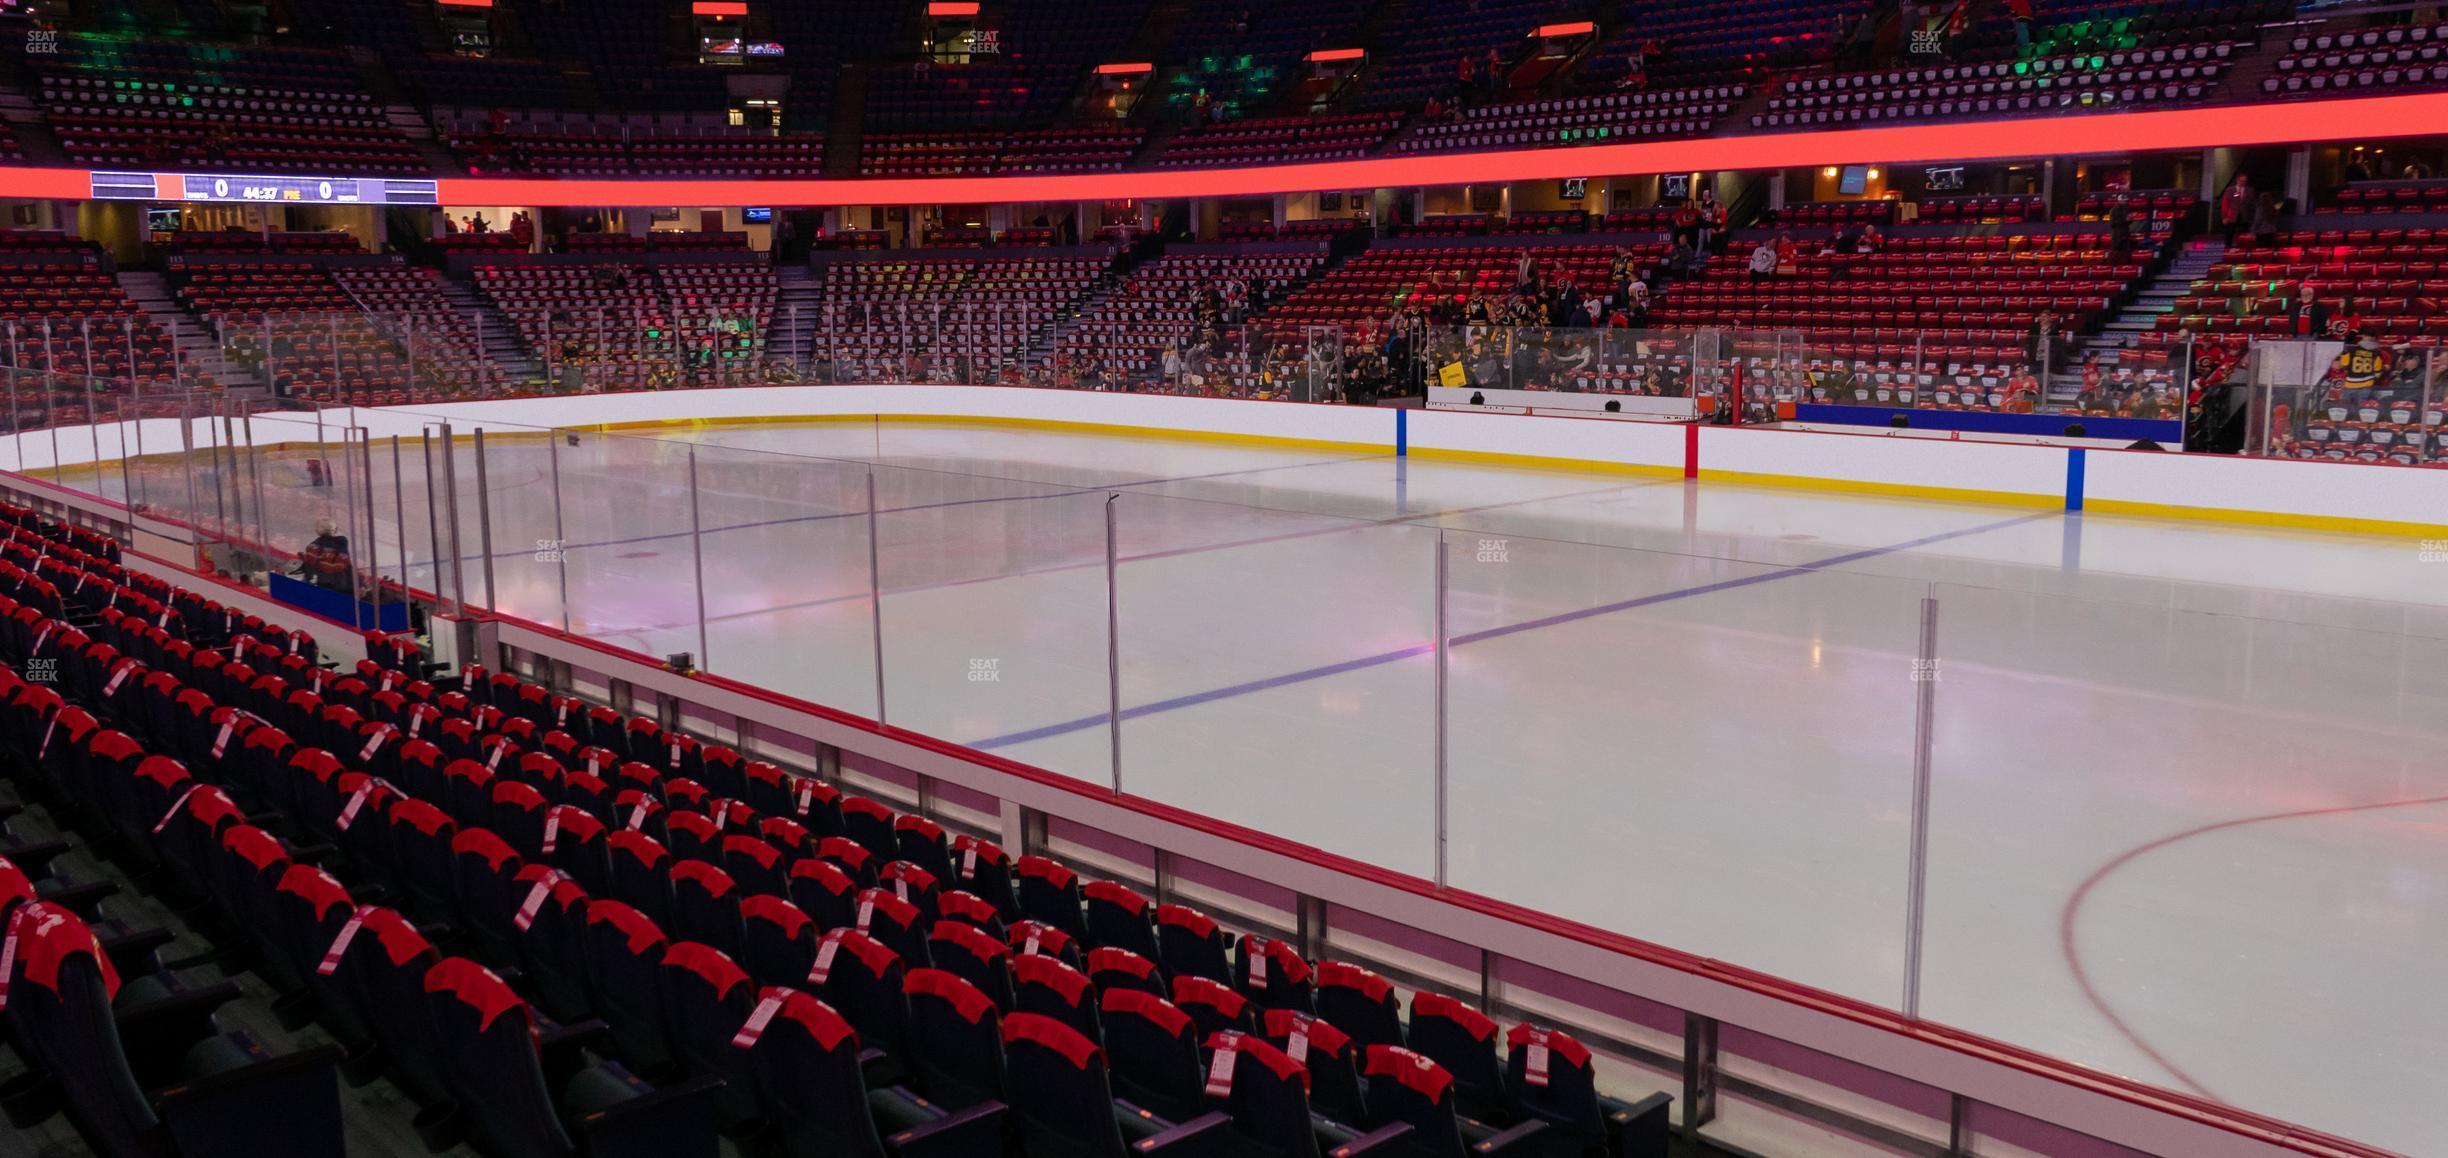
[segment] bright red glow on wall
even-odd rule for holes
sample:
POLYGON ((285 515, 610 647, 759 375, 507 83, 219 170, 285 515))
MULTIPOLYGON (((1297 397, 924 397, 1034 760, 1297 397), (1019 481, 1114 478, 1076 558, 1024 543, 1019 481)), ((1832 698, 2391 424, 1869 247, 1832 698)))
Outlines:
POLYGON ((691 7, 692 14, 699 16, 726 17, 745 17, 748 13, 748 7, 746 3, 735 0, 695 0, 691 7))
POLYGON ((1592 35, 1597 28, 1593 21, 1581 21, 1543 25, 1537 28, 1533 35, 1543 38, 1557 38, 1592 35))
MULTIPOLYGON (((982 177, 832 180, 565 180, 518 178, 441 178, 438 191, 443 204, 551 207, 920 205, 1193 198, 1673 173, 1758 170, 1866 163, 1883 165, 2085 156, 2432 135, 2448 124, 2448 92, 2411 95, 1922 126, 1905 126, 1484 153, 1382 156, 1342 161, 1235 168, 982 177)), ((91 195, 91 172, 74 169, 0 168, 0 197, 84 200, 91 195)))
POLYGON ((1100 75, 1137 75, 1152 72, 1153 68, 1152 64, 1147 62, 1119 62, 1099 65, 1095 71, 1100 75))
POLYGON ((928 4, 927 12, 930 17, 976 17, 979 13, 980 7, 979 3, 963 0, 937 0, 928 4))
POLYGON ((1362 59, 1365 55, 1364 50, 1357 48, 1347 48, 1343 49, 1317 50, 1309 53, 1305 59, 1313 63, 1326 63, 1362 59))

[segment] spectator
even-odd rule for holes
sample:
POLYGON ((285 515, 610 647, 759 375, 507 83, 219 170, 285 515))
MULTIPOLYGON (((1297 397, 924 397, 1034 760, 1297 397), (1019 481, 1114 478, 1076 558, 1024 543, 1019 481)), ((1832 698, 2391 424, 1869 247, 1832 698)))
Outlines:
POLYGON ((2432 173, 2430 167, 2418 159, 2408 161, 2401 172, 2401 179, 2412 181, 2430 180, 2432 173))
POLYGON ((2014 24, 2018 56, 2029 52, 2032 45, 2032 33, 2034 14, 2032 0, 2008 0, 2007 8, 2014 24))
POLYGON ((2220 223, 2224 231, 2226 245, 2233 247, 2240 232, 2247 227, 2254 207, 2254 194, 2246 174, 2238 172, 2219 200, 2220 223))
POLYGON ((1700 237, 1702 216, 1697 203, 1688 199, 1677 208, 1671 219, 1672 229, 1676 242, 1697 246, 1700 237))
POLYGON ((1713 242, 1718 231, 1724 227, 1725 213, 1716 196, 1713 185, 1702 186, 1699 194, 1698 215, 1698 229, 1694 247, 1705 253, 1714 252, 1713 242))
POLYGON ((1778 242, 1773 238, 1761 240, 1751 255, 1748 270, 1750 279, 1755 282, 1765 280, 1775 275, 1779 260, 1778 242))
POLYGON ((2274 245, 2278 233, 2281 213, 2281 204, 2276 194, 2264 192, 2260 196, 2253 211, 2252 230, 2257 247, 2267 248, 2274 245))
POLYGON ((1660 268, 1662 274, 1668 278, 1678 278, 1692 274, 1700 263, 1700 255, 1687 237, 1677 235, 1660 268))
POLYGON ((1883 251, 1884 240, 1875 224, 1865 225, 1855 247, 1856 254, 1873 255, 1883 251))
POLYGON ((2111 242, 2110 247, 2112 258, 2121 260, 2131 253, 2134 241, 2131 210, 2127 199, 2120 195, 2113 203, 2108 214, 2111 242))
POLYGON ((2325 302, 2320 301, 2316 285, 2307 281, 2300 286, 2300 294, 2288 311, 2290 333, 2302 340, 2316 339, 2326 335, 2331 327, 2332 315, 2325 302))

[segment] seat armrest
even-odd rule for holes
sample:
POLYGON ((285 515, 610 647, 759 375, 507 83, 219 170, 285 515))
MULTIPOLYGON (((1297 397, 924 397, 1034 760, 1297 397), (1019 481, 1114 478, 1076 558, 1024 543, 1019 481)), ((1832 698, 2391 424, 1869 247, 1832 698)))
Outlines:
POLYGON ((1130 1147, 1133 1153, 1178 1155, 1187 1158, 1201 1158, 1227 1154, 1232 1137, 1231 1115, 1221 1111, 1214 1111, 1172 1127, 1153 1136, 1135 1141, 1130 1147))
POLYGON ((337 1075, 343 1052, 335 1046, 318 1046, 157 1089, 149 1095, 181 1158, 263 1158, 266 1124, 276 1124, 280 1153, 301 1158, 346 1158, 337 1075))
POLYGON ((1549 1129, 1549 1123, 1534 1118, 1515 1125, 1480 1141, 1471 1144, 1468 1148, 1473 1154, 1525 1153, 1542 1143, 1537 1137, 1549 1129))
POLYGON ((893 1133, 884 1139, 887 1149, 898 1158, 965 1158, 970 1155, 1000 1153, 1002 1146, 1006 1105, 997 1101, 985 1101, 916 1126, 893 1133))
POLYGON ((1663 1091, 1635 1101, 1626 1101, 1602 1096, 1599 1101, 1612 1152, 1627 1158, 1666 1158, 1671 1130, 1671 1096, 1663 1091))
POLYGON ((154 956, 158 950, 174 942, 175 936, 171 931, 161 928, 147 928, 104 935, 98 933, 97 939, 114 967, 122 977, 138 977, 157 971, 154 956))
POLYGON ((16 865, 19 870, 30 878, 39 880, 48 875, 48 867, 52 861, 72 849, 70 842, 63 840, 48 840, 0 847, 0 855, 16 865))
POLYGON ((121 890, 116 882, 103 880, 70 884, 52 881, 37 883, 36 890, 41 898, 68 908, 90 924, 98 919, 97 910, 101 901, 117 894, 121 890))
POLYGON ((716 1099, 724 1084, 719 1078, 699 1078, 675 1084, 582 1116, 572 1125, 587 1158, 716 1158, 719 1149, 716 1099))
POLYGON ((212 1018, 217 1009, 242 995, 235 983, 224 982, 172 994, 114 1010, 114 1018, 124 1051, 133 1066, 143 1064, 142 1059, 153 1059, 163 1064, 174 1064, 191 1046, 220 1033, 212 1018))
POLYGON ((538 1022, 536 1043, 539 1066, 552 1088, 559 1089, 588 1065, 586 1050, 608 1040, 611 1032, 608 1024, 599 1019, 589 1019, 564 1025, 538 1022))
POLYGON ((1368 1132, 1329 1151, 1328 1158, 1353 1158, 1366 1154, 1389 1154, 1394 1152, 1400 1140, 1413 1132, 1408 1123, 1393 1123, 1368 1132))

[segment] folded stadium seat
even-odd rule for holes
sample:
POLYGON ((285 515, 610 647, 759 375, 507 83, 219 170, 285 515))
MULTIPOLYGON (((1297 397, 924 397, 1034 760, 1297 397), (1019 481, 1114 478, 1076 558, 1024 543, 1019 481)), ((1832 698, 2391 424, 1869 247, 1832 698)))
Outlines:
POLYGON ((491 812, 491 785, 494 775, 477 759, 462 758, 451 761, 444 766, 445 792, 435 802, 462 824, 481 825, 491 812))
POLYGON ((1359 1073, 1360 1050, 1350 1037, 1331 1024, 1296 1011, 1272 1008, 1263 1015, 1263 1034, 1269 1042, 1277 1045, 1293 1062, 1303 1065, 1311 1076, 1311 1098, 1319 1113, 1338 1121, 1357 1124, 1366 1119, 1359 1073))
MULTIPOLYGON (((684 754, 693 774, 712 789, 729 796, 744 796, 748 790, 743 770, 744 761, 735 750, 723 745, 705 745, 695 749, 693 755, 684 754)), ((759 812, 774 811, 752 801, 759 812)), ((696 745, 694 738, 684 738, 689 745, 696 745)))
MULTIPOLYGON (((671 813, 652 788, 623 787, 616 781, 614 785, 613 826, 623 831, 645 835, 654 839, 660 847, 671 842, 672 835, 666 823, 671 813)), ((624 770, 639 766, 628 764, 623 766, 624 770)))
POLYGON ((1007 923, 1023 919, 1013 882, 1011 861, 999 845, 984 839, 963 834, 954 837, 948 849, 954 866, 946 882, 978 897, 997 908, 1007 923))
POLYGON ((720 826, 706 813, 684 806, 679 797, 666 796, 670 809, 661 815, 661 838, 676 859, 683 861, 713 862, 719 858, 722 836, 720 826))
POLYGON ((977 895, 961 890, 955 889, 936 894, 933 906, 939 921, 955 921, 969 925, 985 933, 1008 951, 1007 928, 1002 913, 994 906, 977 895))
POLYGON ((1590 1052, 1568 1033, 1523 1024, 1515 1025, 1507 1034, 1507 1060, 1503 1078, 1505 1103, 1516 1120, 1538 1119, 1549 1123, 1551 1135, 1560 1135, 1589 1153, 1601 1148, 1612 1154, 1656 1153, 1666 1145, 1670 1098, 1662 1092, 1635 1103, 1600 1097, 1596 1092, 1590 1052))
POLYGON ((896 858, 914 864, 939 881, 951 880, 953 871, 949 848, 942 825, 915 814, 899 816, 894 822, 896 858))
POLYGON ((605 836, 605 849, 610 868, 609 896, 633 907, 661 928, 671 920, 670 881, 671 855, 659 841, 640 832, 624 830, 605 836))
MULTIPOLYGON (((229 934, 216 942, 242 949, 241 958, 251 963, 262 976, 282 993, 298 993, 304 988, 303 976, 287 969, 285 961, 265 951, 257 933, 269 927, 274 915, 273 897, 279 881, 293 863, 287 847, 268 831, 250 824, 226 824, 222 829, 218 852, 196 867, 229 934)), ((204 791, 188 796, 186 809, 205 796, 204 791)))
POLYGON ((907 1005, 902 987, 906 968, 902 958, 876 939, 853 928, 837 928, 825 932, 803 986, 847 1019, 857 1030, 866 1047, 881 1051, 897 1065, 907 1064, 907 1005))
POLYGON ((868 888, 857 894, 853 925, 857 930, 876 939, 911 967, 925 966, 930 961, 924 913, 919 907, 882 888, 868 888))
POLYGON ((661 929, 640 910, 616 900, 592 899, 585 907, 584 937, 589 989, 597 1012, 610 1026, 619 1056, 650 1077, 668 1067, 673 1059, 673 1048, 659 987, 659 971, 667 940, 661 929))
MULTIPOLYGON (((407 795, 424 800, 443 799, 445 784, 442 769, 449 761, 442 748, 432 740, 421 738, 426 731, 438 731, 438 716, 433 723, 421 723, 422 717, 410 719, 408 727, 418 734, 400 743, 393 780, 407 795)), ((247 737, 249 749, 254 746, 259 735, 272 730, 260 729, 247 737)), ((429 705, 419 711, 435 712, 429 705)))
POLYGON ((732 955, 738 951, 739 941, 737 905, 740 891, 730 876, 715 865, 703 860, 677 859, 670 868, 671 921, 668 930, 675 942, 700 942, 732 955))
POLYGON ((471 960, 452 958, 437 963, 424 978, 425 998, 439 1039, 454 1059, 450 1074, 471 1140, 483 1152, 505 1158, 646 1158, 655 1154, 712 1158, 718 1151, 713 1090, 703 1083, 660 1091, 611 1064, 589 1065, 564 1080, 557 1092, 548 1078, 540 1041, 542 1031, 528 1006, 501 979, 471 960))
POLYGON ((1076 1155, 1082 1158, 1121 1158, 1126 1154, 1164 1153, 1180 1146, 1184 1152, 1206 1152, 1229 1127, 1229 1116, 1216 1112, 1178 1125, 1118 1104, 1113 1100, 1103 1053, 1093 1042, 1060 1022, 1030 1014, 1014 1014, 1004 1020, 1003 1033, 1012 1114, 1024 1143, 1032 1154, 1076 1155))
POLYGON ((818 842, 816 855, 839 866, 864 888, 870 887, 875 883, 877 870, 882 863, 862 845, 846 837, 833 836, 821 838, 818 842))
MULTIPOLYGON (((530 746, 538 742, 535 737, 514 735, 511 731, 505 730, 524 750, 518 753, 514 762, 510 764, 517 780, 525 782, 551 797, 557 797, 561 780, 569 771, 559 758, 548 752, 533 750, 530 746)), ((506 724, 525 725, 526 721, 507 721, 506 724)))
POLYGON ((763 984, 803 985, 814 961, 822 928, 799 908, 780 896, 750 895, 740 900, 741 950, 738 963, 763 984))
POLYGON ((515 955, 519 936, 514 925, 517 908, 527 891, 516 882, 524 863, 509 845, 491 832, 481 828, 462 828, 452 841, 454 875, 458 885, 459 910, 469 929, 485 939, 498 956, 515 955))
POLYGON ((895 814, 892 809, 872 799, 855 795, 843 797, 839 803, 843 826, 843 835, 863 847, 880 863, 898 858, 898 842, 894 832, 895 814))
MULTIPOLYGON (((756 822, 754 831, 758 837, 779 850, 787 862, 812 854, 817 840, 803 824, 787 816, 765 815, 756 822)), ((757 808, 753 802, 744 802, 751 809, 757 808)))
POLYGON ((384 818, 392 864, 405 903, 414 914, 429 921, 445 920, 456 910, 458 891, 452 844, 458 833, 458 825, 442 810, 421 800, 403 798, 393 804, 384 818))
POLYGON ((557 1021, 574 1022, 593 1016, 586 951, 585 920, 589 897, 581 883, 561 870, 538 862, 522 867, 517 881, 524 890, 513 923, 519 934, 520 961, 538 1005, 557 1021))
POLYGON ((546 812, 537 848, 540 859, 567 873, 589 892, 610 892, 611 873, 606 844, 607 827, 600 818, 576 805, 559 803, 546 812))
POLYGON ((622 730, 623 749, 630 759, 651 764, 665 775, 678 775, 678 760, 670 757, 667 751, 663 731, 653 719, 641 716, 631 716, 622 730))
POLYGON ((1210 1056, 1202 1090, 1209 1100, 1221 1098, 1235 1137, 1233 1151, 1268 1158, 1319 1158, 1320 1134, 1337 1143, 1351 1141, 1356 1133, 1312 1117, 1308 1095, 1309 1075, 1306 1069, 1260 1037, 1234 1032, 1213 1034, 1203 1043, 1210 1056))
POLYGON ((262 829, 245 824, 245 818, 228 794, 213 786, 182 782, 169 810, 154 823, 154 836, 167 877, 185 882, 178 890, 164 889, 166 895, 208 898, 214 902, 214 914, 228 927, 244 932, 251 921, 261 919, 260 911, 251 911, 278 878, 278 870, 265 874, 257 871, 288 860, 287 848, 262 829), (252 834, 235 847, 230 843, 232 831, 243 827, 252 834), (233 862, 227 854, 233 851, 243 854, 240 862, 233 862))
POLYGON ((1408 1030, 1411 1049, 1442 1066, 1454 1079, 1456 1110, 1468 1117, 1484 1119, 1497 1118, 1506 1113, 1497 1047, 1497 1024, 1477 1010, 1449 996, 1422 992, 1413 995, 1408 1030))
MULTIPOLYGON (((1453 1100, 1453 1078, 1430 1058, 1399 1046, 1371 1045, 1364 1054, 1365 1102, 1372 1131, 1392 1126, 1408 1127, 1388 1152, 1429 1158, 1463 1158, 1466 1152, 1462 1120, 1457 1115, 1453 1100)), ((1548 1128, 1543 1120, 1533 1119, 1503 1131, 1474 1130, 1467 1154, 1533 1152, 1542 1140, 1536 1137, 1548 1128)))
POLYGON ((344 925, 316 968, 328 971, 340 990, 356 1003, 358 1017, 370 1028, 381 1051, 387 1077, 422 1108, 414 1127, 430 1139, 451 1137, 454 1108, 445 1075, 450 1060, 443 1055, 421 997, 423 976, 441 956, 422 934, 396 911, 377 906, 360 906, 348 925, 344 925))
POLYGON ((485 825, 521 856, 542 856, 543 833, 551 806, 541 791, 531 784, 506 777, 497 777, 490 785, 491 808, 485 825))
POLYGON ((1158 948, 1157 959, 1167 974, 1175 977, 1192 976, 1230 984, 1234 978, 1230 957, 1230 939, 1213 920, 1195 909, 1180 904, 1164 904, 1156 907, 1155 917, 1158 948))
POLYGON ((787 895, 794 905, 815 922, 820 931, 849 926, 856 921, 858 882, 839 865, 831 861, 809 855, 791 863, 785 882, 787 895))
POLYGON ((1160 956, 1151 919, 1153 906, 1144 896, 1117 882, 1101 880, 1087 883, 1081 889, 1087 938, 1090 945, 1124 949, 1153 961, 1160 956))
POLYGON ((954 1109, 1004 1100, 1005 1080, 999 1009, 991 998, 965 979, 942 969, 910 969, 903 981, 909 1012, 910 1067, 922 1091, 936 1103, 954 1109))
POLYGON ((1083 970, 1102 992, 1120 989, 1134 989, 1162 998, 1167 992, 1163 978, 1152 960, 1126 949, 1099 947, 1088 951, 1085 957, 1083 970))
POLYGON ((1022 955, 1012 959, 1013 995, 1009 1010, 1045 1016, 1065 1024, 1091 1040, 1102 1042, 1103 1032, 1098 993, 1087 975, 1050 955, 1022 955))
POLYGON ((736 793, 764 814, 778 816, 797 816, 793 806, 792 783, 800 778, 785 772, 778 766, 766 761, 744 761, 739 766, 740 782, 736 793))
POLYGON ((1015 882, 1020 909, 1025 918, 1049 925, 1076 939, 1088 941, 1083 912, 1082 892, 1078 878, 1067 867, 1042 856, 1029 855, 1018 858, 1014 866, 1015 882))
POLYGON ((724 1082, 716 1096, 719 1118, 727 1132, 754 1121, 760 1112, 751 1077, 745 1069, 745 1055, 731 1045, 735 1032, 744 1025, 760 1000, 756 982, 728 955, 713 946, 680 940, 667 946, 657 973, 674 1050, 692 1073, 724 1082))
POLYGON ((1391 984, 1374 972, 1350 963, 1330 961, 1317 965, 1315 1001, 1319 1017, 1335 1025, 1361 1046, 1402 1045, 1405 1039, 1399 1006, 1391 984))
POLYGON ((1192 1016, 1160 997, 1130 988, 1104 991, 1099 1006, 1115 1093, 1128 1112, 1185 1121, 1203 1112, 1203 1081, 1198 1044, 1202 1037, 1192 1016))
POLYGON ((787 895, 786 867, 782 850, 755 836, 734 832, 722 837, 719 846, 722 867, 739 887, 743 895, 787 895))
POLYGON ((923 918, 931 920, 935 910, 934 902, 939 883, 936 875, 912 862, 900 859, 884 864, 878 871, 878 887, 891 892, 898 898, 916 907, 923 918))
POLYGON ((818 839, 842 836, 844 828, 839 806, 842 795, 839 790, 812 777, 794 776, 787 778, 789 805, 786 809, 777 810, 798 819, 818 839))
MULTIPOLYGON (((283 1151, 309 1158, 346 1154, 334 1072, 340 1051, 327 1047, 275 1058, 246 1036, 220 1032, 211 1010, 238 994, 234 985, 155 994, 155 985, 125 991, 93 930, 65 906, 35 900, 17 905, 7 921, 0 998, 15 1046, 51 1087, 86 1143, 105 1158, 214 1158, 252 1152, 253 1125, 276 1119, 283 1124, 283 1151)), ((13 1113, 15 1125, 35 1124, 13 1113)))
POLYGON ((940 918, 928 931, 929 958, 935 967, 961 977, 993 1001, 997 1009, 1009 1009, 1012 1003, 1009 950, 1003 941, 968 923, 940 918))
MULTIPOLYGON (((315 866, 292 863, 277 882, 272 899, 272 922, 261 934, 265 953, 283 958, 283 970, 300 980, 300 994, 283 996, 273 1007, 286 1023, 302 1019, 310 1011, 354 1061, 363 1059, 373 1047, 372 1027, 361 1018, 356 1003, 340 999, 321 970, 325 955, 358 909, 346 888, 331 874, 315 866)), ((352 1084, 360 1084, 371 1075, 358 1070, 352 1084)))
MULTIPOLYGON (((102 836, 113 859, 140 856, 139 869, 151 868, 149 851, 139 854, 125 831, 135 827, 132 782, 138 766, 150 759, 142 746, 124 732, 98 726, 85 732, 45 765, 43 772, 52 777, 65 818, 71 826, 102 836)), ((191 780, 183 766, 168 761, 178 783, 191 780)))
POLYGON ((1215 1033, 1233 1031, 1254 1033, 1257 1029, 1257 1007, 1227 985, 1206 978, 1176 974, 1172 979, 1171 998, 1173 1004, 1191 1016, 1196 1024, 1200 1039, 1215 1033))
MULTIPOLYGON (((345 853, 348 859, 362 866, 373 883, 387 887, 397 884, 398 869, 392 845, 387 814, 404 799, 388 782, 361 771, 350 770, 338 773, 327 785, 339 800, 330 822, 335 842, 345 853)), ((454 879, 454 889, 462 888, 454 879)))
POLYGON ((790 988, 767 988, 760 999, 761 1024, 753 1018, 733 1039, 733 1047, 747 1051, 758 1099, 770 1115, 783 1153, 790 1158, 885 1158, 890 1154, 915 1158, 958 1158, 1003 1152, 1004 1106, 987 1102, 953 1114, 900 1087, 869 1090, 859 1036, 849 1021, 816 997, 790 988))

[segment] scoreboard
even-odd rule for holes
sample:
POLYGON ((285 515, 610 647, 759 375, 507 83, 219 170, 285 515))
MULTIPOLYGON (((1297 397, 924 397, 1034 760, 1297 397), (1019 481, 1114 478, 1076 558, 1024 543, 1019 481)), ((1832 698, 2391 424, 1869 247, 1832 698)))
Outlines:
POLYGON ((95 171, 91 176, 92 197, 97 200, 126 200, 180 202, 222 202, 312 205, 438 205, 438 183, 432 179, 378 178, 95 171))

